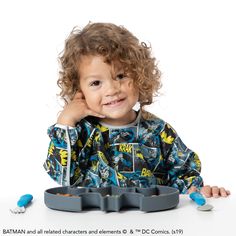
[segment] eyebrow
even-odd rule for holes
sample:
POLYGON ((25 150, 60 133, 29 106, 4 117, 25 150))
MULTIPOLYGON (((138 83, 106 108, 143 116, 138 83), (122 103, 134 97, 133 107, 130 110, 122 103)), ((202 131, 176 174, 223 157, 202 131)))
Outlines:
POLYGON ((83 77, 84 80, 88 80, 90 78, 101 79, 101 75, 97 75, 95 74, 93 75, 94 74, 83 77))
MULTIPOLYGON (((91 78, 98 79, 102 79, 102 75, 96 74, 93 74, 83 77, 83 81, 84 79, 85 81, 91 78)), ((124 70, 122 69, 118 70, 116 72, 117 75, 121 73, 124 73, 124 70)))

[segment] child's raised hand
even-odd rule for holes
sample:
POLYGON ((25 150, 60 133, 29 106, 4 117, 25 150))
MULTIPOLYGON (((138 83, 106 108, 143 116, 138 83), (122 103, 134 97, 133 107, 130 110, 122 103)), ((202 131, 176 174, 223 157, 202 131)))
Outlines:
POLYGON ((95 116, 100 118, 104 118, 105 116, 98 113, 90 109, 87 104, 82 92, 77 92, 74 97, 73 100, 66 105, 63 110, 60 114, 57 120, 58 125, 59 124, 71 126, 75 126, 77 122, 78 122, 82 119, 87 116, 95 116))
MULTIPOLYGON (((217 198, 220 197, 228 197, 226 196, 230 195, 230 191, 225 189, 226 188, 220 187, 220 188, 217 186, 212 186, 212 187, 208 185, 206 185, 202 187, 200 191, 204 196, 208 198, 211 197, 217 198)), ((192 186, 188 191, 189 194, 195 191, 197 191, 197 188, 194 186, 192 186)))

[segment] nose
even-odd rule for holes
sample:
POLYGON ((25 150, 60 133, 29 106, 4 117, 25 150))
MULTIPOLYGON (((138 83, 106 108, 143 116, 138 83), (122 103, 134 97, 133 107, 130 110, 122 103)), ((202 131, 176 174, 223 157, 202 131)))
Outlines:
POLYGON ((112 96, 116 95, 120 93, 120 88, 121 86, 120 81, 113 79, 111 79, 107 81, 107 87, 106 85, 105 95, 108 96, 112 96))

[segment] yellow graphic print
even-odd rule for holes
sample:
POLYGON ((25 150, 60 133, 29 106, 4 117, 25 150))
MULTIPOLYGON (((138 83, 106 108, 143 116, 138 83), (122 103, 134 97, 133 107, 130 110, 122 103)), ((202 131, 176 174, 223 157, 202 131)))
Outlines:
POLYGON ((131 153, 132 151, 132 145, 126 144, 120 144, 119 146, 119 150, 120 152, 124 152, 131 153))
POLYGON ((95 136, 94 138, 97 143, 100 141, 101 137, 100 133, 98 131, 97 133, 96 131, 95 136))
POLYGON ((145 168, 143 168, 142 171, 141 176, 148 176, 148 177, 152 176, 152 172, 149 170, 145 168))
POLYGON ((98 169, 99 162, 97 161, 92 161, 92 165, 91 168, 94 172, 95 171, 98 169))
POLYGON ((83 145, 80 139, 78 139, 77 143, 78 147, 81 147, 82 149, 83 145))
POLYGON ((161 185, 164 185, 165 184, 165 180, 161 179, 162 178, 157 178, 157 183, 161 185))
POLYGON ((108 131, 108 128, 100 125, 98 124, 96 127, 102 132, 108 131))
POLYGON ((170 136, 167 136, 167 134, 164 130, 161 134, 161 137, 164 142, 168 144, 172 144, 174 140, 174 138, 170 136))
POLYGON ((107 149, 110 147, 110 143, 109 142, 104 144, 104 148, 107 149))
POLYGON ((184 156, 183 152, 179 151, 178 150, 178 155, 179 157, 183 157, 184 156))
POLYGON ((116 171, 118 180, 125 180, 126 178, 126 177, 118 172, 117 173, 116 171))
POLYGON ((92 141, 91 137, 89 138, 88 139, 86 143, 86 146, 91 147, 92 145, 92 141))
POLYGON ((76 161, 77 157, 76 154, 77 153, 73 150, 71 154, 71 159, 74 161, 76 161))
POLYGON ((192 184, 194 180, 196 177, 197 176, 189 176, 191 177, 185 176, 184 179, 188 181, 189 184, 192 184))
POLYGON ((53 155, 53 152, 55 147, 52 141, 49 147, 48 153, 49 155, 53 155))
POLYGON ((136 152, 136 156, 141 159, 144 160, 144 158, 143 154, 138 152, 137 154, 136 152))
POLYGON ((195 153, 193 158, 194 160, 195 165, 196 163, 197 170, 200 170, 201 168, 201 163, 199 158, 197 154, 195 153))
POLYGON ((99 151, 97 151, 98 155, 98 157, 102 159, 107 165, 108 163, 108 162, 103 152, 99 151))
POLYGON ((75 179, 77 179, 80 175, 81 170, 80 169, 78 166, 75 170, 74 175, 75 179))
POLYGON ((48 171, 51 167, 51 165, 50 161, 47 160, 46 162, 47 168, 48 171))
POLYGON ((164 159, 161 153, 160 155, 160 161, 163 161, 164 159))
POLYGON ((65 150, 60 150, 59 152, 61 160, 61 164, 62 166, 66 166, 67 164, 67 151, 65 150))

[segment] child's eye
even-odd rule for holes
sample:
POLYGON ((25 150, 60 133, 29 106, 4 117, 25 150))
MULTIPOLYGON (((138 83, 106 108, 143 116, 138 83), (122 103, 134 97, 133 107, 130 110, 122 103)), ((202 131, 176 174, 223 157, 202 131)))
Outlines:
POLYGON ((98 86, 102 83, 98 80, 94 81, 93 81, 88 85, 93 86, 98 86))
POLYGON ((125 75, 122 73, 119 74, 115 77, 119 80, 121 80, 125 78, 125 75))

